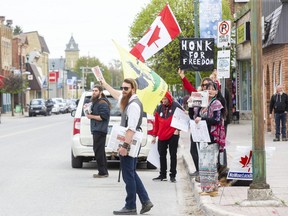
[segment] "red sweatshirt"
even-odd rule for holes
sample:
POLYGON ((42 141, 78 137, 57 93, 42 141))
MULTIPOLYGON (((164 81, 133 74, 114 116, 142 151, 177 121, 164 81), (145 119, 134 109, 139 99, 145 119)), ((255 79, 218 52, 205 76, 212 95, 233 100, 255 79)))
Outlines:
POLYGON ((197 89, 190 83, 186 77, 185 76, 182 80, 181 78, 183 85, 183 86, 189 93, 193 92, 197 92, 197 89))
POLYGON ((159 140, 166 140, 170 139, 173 135, 176 129, 170 126, 171 124, 172 118, 176 108, 179 107, 181 110, 182 108, 177 102, 173 101, 173 100, 172 96, 168 93, 166 93, 165 97, 169 99, 169 104, 170 105, 166 106, 161 103, 157 108, 154 116, 155 118, 154 126, 153 130, 152 135, 157 136, 159 140))

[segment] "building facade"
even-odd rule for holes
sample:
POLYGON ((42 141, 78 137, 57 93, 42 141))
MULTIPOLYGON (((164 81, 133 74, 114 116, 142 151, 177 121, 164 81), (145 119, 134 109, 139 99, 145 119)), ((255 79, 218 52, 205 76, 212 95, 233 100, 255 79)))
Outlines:
MULTIPOLYGON (((288 26, 288 1, 284 0, 280 1, 266 1, 262 0, 262 12, 263 20, 262 24, 263 28, 262 42, 263 52, 263 73, 264 77, 263 84, 263 100, 264 114, 266 130, 273 133, 275 129, 274 120, 269 118, 270 97, 275 93, 276 86, 280 84, 284 85, 286 93, 288 90, 288 34, 287 30, 288 26)), ((239 110, 241 119, 251 119, 252 111, 252 87, 251 78, 253 73, 251 65, 251 53, 250 30, 250 10, 248 2, 238 10, 235 16, 236 34, 237 41, 236 50, 237 67, 236 68, 237 96, 237 109, 239 110)))

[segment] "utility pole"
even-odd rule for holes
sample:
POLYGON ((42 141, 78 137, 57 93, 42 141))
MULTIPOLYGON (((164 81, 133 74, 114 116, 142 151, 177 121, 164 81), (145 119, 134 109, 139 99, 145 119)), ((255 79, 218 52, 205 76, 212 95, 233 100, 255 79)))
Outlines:
POLYGON ((266 157, 265 150, 264 127, 264 117, 263 100, 262 102, 263 94, 263 82, 262 59, 262 31, 261 27, 262 7, 262 1, 256 0, 250 0, 251 10, 251 49, 252 71, 252 140, 252 153, 253 181, 248 190, 248 200, 242 202, 240 205, 245 206, 279 206, 279 201, 273 200, 272 195, 273 197, 272 191, 270 188, 269 184, 266 183, 266 157))
POLYGON ((266 182, 266 160, 265 151, 264 128, 264 123, 263 104, 262 100, 263 96, 263 82, 262 59, 262 31, 260 23, 261 23, 262 5, 262 1, 253 0, 251 3, 251 46, 252 74, 252 113, 253 119, 252 123, 253 135, 253 149, 252 147, 253 155, 253 182, 250 186, 250 189, 268 189, 269 185, 266 182))
MULTIPOLYGON (((199 38, 199 0, 194 0, 194 38, 199 38)), ((195 76, 195 80, 196 82, 195 86, 197 89, 199 85, 200 86, 201 81, 200 77, 200 73, 197 71, 196 70, 195 76)))

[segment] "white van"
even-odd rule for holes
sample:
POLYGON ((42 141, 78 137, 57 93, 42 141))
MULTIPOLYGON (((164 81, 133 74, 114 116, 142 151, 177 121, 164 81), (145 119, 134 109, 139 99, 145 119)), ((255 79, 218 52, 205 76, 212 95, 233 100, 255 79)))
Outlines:
MULTIPOLYGON (((92 91, 88 91, 83 93, 77 105, 77 109, 71 112, 71 114, 74 118, 73 129, 73 134, 71 150, 71 164, 73 168, 82 168, 84 162, 89 162, 95 160, 94 156, 93 147, 93 138, 90 129, 90 120, 84 114, 83 109, 83 105, 88 102, 89 102, 92 95, 92 91)), ((117 104, 117 100, 114 99, 106 89, 104 92, 111 104, 110 119, 106 141, 106 146, 109 139, 109 135, 114 124, 120 125, 121 119, 121 115, 119 107, 117 104)), ((147 134, 147 120, 146 116, 143 118, 141 127, 144 134, 144 138, 142 142, 141 149, 138 158, 139 162, 147 161, 147 158, 149 152, 152 139, 152 136, 147 134)), ((106 147, 106 148, 105 148, 107 160, 113 160, 119 160, 119 157, 117 153, 106 147)), ((151 169, 156 168, 148 162, 147 163, 147 168, 151 169)))

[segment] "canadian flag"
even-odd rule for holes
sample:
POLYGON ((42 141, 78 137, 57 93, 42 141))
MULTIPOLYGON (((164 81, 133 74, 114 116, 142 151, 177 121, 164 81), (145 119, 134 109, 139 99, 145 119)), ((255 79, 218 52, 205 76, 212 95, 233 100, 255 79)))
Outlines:
POLYGON ((169 4, 167 4, 157 17, 150 27, 146 33, 130 52, 133 55, 138 59, 143 62, 148 59, 164 47, 180 34, 181 30, 175 17, 170 8, 169 4))

